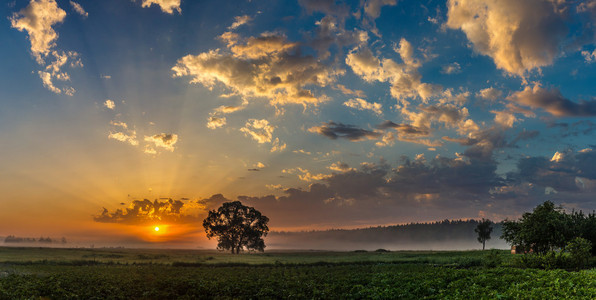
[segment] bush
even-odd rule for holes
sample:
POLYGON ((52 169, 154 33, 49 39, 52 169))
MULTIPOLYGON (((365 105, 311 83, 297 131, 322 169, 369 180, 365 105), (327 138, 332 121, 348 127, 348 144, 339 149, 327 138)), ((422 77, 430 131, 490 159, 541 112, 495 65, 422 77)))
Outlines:
POLYGON ((523 267, 529 268, 533 268, 544 269, 549 270, 559 268, 567 268, 569 265, 569 261, 563 252, 550 251, 544 254, 539 253, 525 254, 521 257, 521 263, 523 267))
POLYGON ((592 246, 590 241, 580 237, 576 237, 568 243, 566 247, 566 251, 569 252, 572 265, 576 268, 579 269, 585 266, 589 259, 591 255, 591 250, 592 246))
POLYGON ((485 257, 484 262, 484 266, 490 268, 494 268, 500 266, 502 263, 503 259, 499 250, 495 249, 491 249, 487 255, 485 257))

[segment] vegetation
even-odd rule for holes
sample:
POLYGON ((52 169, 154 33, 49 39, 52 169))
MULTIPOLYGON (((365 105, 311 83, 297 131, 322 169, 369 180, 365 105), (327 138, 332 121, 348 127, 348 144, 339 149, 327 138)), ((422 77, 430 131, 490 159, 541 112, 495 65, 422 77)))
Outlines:
POLYGON ((239 201, 225 202, 217 211, 211 210, 206 219, 202 222, 208 238, 217 237, 218 243, 218 249, 231 250, 231 254, 238 253, 245 248, 248 250, 252 249, 260 251, 264 251, 265 245, 262 237, 267 235, 269 229, 267 225, 269 219, 258 211, 252 207, 245 206, 239 201))
POLYGON ((491 236, 490 236, 493 229, 492 225, 492 221, 483 218, 478 224, 474 231, 478 234, 477 238, 478 242, 482 243, 483 247, 482 250, 485 250, 485 245, 487 240, 490 240, 491 236))
POLYGON ((239 255, 213 251, 169 250, 97 249, 0 248, 0 259, 17 258, 13 253, 20 253, 21 262, 0 261, 0 299, 37 299, 41 298, 60 299, 141 299, 268 298, 316 298, 339 299, 371 298, 386 299, 478 299, 493 298, 516 299, 552 299, 563 298, 594 299, 596 295, 596 270, 573 272, 557 270, 521 269, 514 266, 519 257, 502 250, 480 251, 420 252, 411 251, 397 252, 282 252, 250 253, 239 255), (91 260, 82 261, 80 254, 98 258, 95 262, 91 260), (195 262, 180 263, 180 260, 188 260, 194 256, 195 262), (44 253, 54 258, 44 261, 44 253), (138 259, 142 256, 152 258, 144 261, 138 259), (490 255, 497 261, 489 264, 490 255))

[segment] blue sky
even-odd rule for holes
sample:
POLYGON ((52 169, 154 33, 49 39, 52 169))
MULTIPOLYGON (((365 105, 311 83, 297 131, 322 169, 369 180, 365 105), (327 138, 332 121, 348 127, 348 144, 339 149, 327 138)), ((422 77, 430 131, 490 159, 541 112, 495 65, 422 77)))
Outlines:
POLYGON ((269 215, 273 229, 352 227, 454 218, 512 218, 548 199, 571 209, 595 210, 596 158, 594 135, 596 59, 595 40, 596 2, 535 0, 427 1, 368 0, 364 1, 215 1, 141 0, 71 1, 9 1, 1 6, 0 135, 4 165, 0 173, 0 184, 7 198, 1 204, 3 234, 50 234, 151 239, 141 228, 168 220, 175 229, 162 235, 163 241, 201 234, 185 225, 227 200, 240 199, 269 215), (158 201, 148 206, 138 206, 144 198, 158 201))

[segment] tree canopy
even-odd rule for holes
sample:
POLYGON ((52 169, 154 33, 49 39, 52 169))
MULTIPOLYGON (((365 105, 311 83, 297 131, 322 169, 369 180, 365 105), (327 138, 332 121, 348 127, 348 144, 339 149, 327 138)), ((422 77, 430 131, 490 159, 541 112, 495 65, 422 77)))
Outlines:
MULTIPOLYGON (((525 251, 531 250, 537 253, 544 253, 558 249, 563 249, 572 240, 577 237, 582 237, 594 244, 596 237, 596 215, 593 213, 586 216, 581 212, 566 213, 561 206, 556 206, 552 201, 547 201, 539 205, 531 212, 524 213, 520 219, 516 221, 506 220, 503 224, 503 232, 501 238, 525 251)), ((592 252, 594 255, 594 248, 592 252)))
POLYGON ((233 253, 238 253, 245 248, 248 250, 252 249, 260 251, 264 251, 265 245, 263 237, 267 235, 269 229, 267 225, 269 218, 263 215, 255 208, 243 205, 240 201, 224 202, 217 210, 211 210, 206 218, 203 222, 203 226, 209 239, 216 237, 218 241, 217 249, 229 250, 233 253))

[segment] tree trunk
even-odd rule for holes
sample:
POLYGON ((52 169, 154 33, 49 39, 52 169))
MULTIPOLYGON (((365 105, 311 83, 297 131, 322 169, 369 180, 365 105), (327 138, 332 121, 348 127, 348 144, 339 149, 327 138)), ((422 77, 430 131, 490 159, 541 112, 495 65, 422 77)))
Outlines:
POLYGON ((483 249, 482 249, 484 252, 485 248, 485 242, 487 241, 483 240, 483 249))

